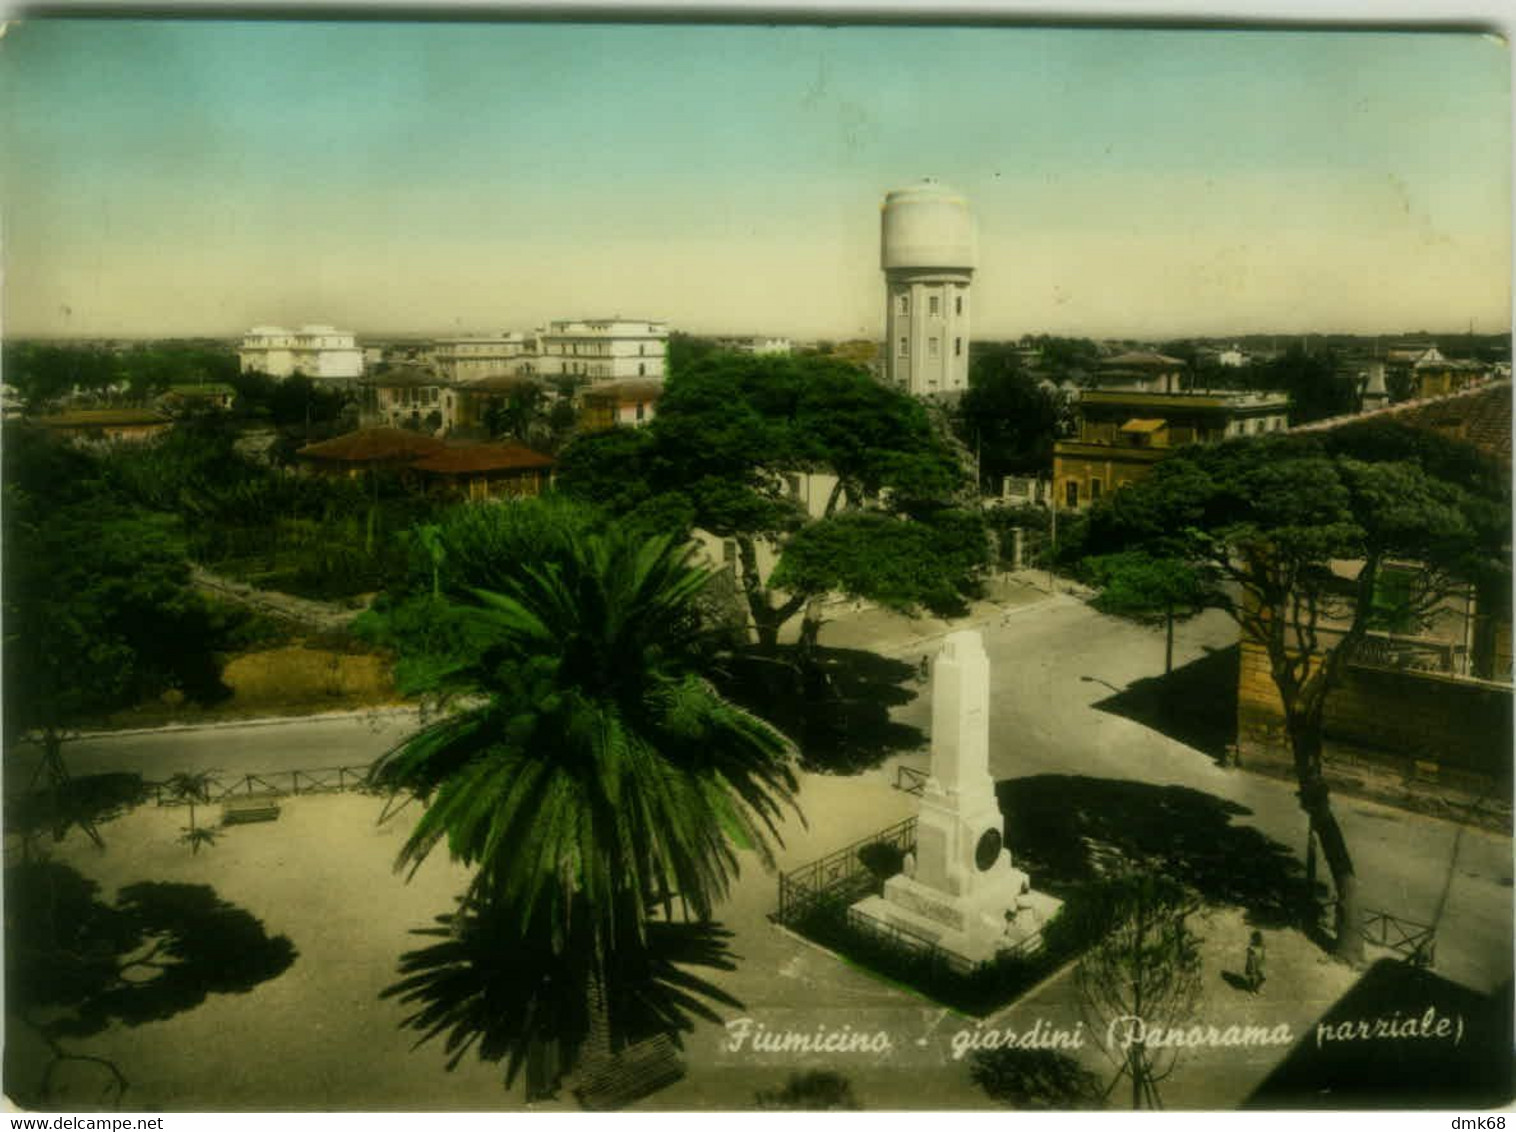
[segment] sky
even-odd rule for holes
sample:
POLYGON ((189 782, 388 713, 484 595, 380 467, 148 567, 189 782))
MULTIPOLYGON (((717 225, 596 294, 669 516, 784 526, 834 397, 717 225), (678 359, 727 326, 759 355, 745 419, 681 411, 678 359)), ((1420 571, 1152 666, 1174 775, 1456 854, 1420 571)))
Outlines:
POLYGON ((996 27, 54 20, 12 23, 0 43, 0 331, 11 337, 235 335, 255 324, 331 323, 367 336, 527 330, 559 317, 661 318, 682 331, 843 338, 881 334, 885 304, 879 262, 879 207, 886 192, 931 176, 965 193, 980 233, 973 330, 976 339, 1044 333, 1143 338, 1262 333, 1508 330, 1511 310, 1511 67, 1508 44, 1483 34, 996 27))

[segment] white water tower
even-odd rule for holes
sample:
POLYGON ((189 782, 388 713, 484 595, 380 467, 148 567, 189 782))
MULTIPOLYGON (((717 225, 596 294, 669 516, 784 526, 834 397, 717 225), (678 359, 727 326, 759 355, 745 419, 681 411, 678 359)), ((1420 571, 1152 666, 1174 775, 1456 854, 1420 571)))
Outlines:
POLYGON ((887 379, 896 387, 919 397, 963 392, 968 385, 970 289, 976 256, 974 224, 966 199, 959 193, 930 179, 913 186, 888 192, 882 208, 881 261, 886 283, 887 301, 885 358, 887 379))

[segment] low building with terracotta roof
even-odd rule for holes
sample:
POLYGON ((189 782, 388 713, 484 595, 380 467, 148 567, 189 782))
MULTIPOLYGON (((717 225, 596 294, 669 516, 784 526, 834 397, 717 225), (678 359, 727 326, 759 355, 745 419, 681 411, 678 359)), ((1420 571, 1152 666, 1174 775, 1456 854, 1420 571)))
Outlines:
POLYGON ((66 440, 85 443, 146 442, 172 428, 172 419, 156 409, 126 408, 72 410, 35 419, 33 423, 66 440))
POLYGON ((476 501, 536 496, 550 483, 554 459, 516 443, 492 443, 445 445, 439 450, 414 461, 410 467, 441 490, 476 501))
POLYGON ((303 447, 295 455, 311 469, 328 474, 356 476, 368 470, 407 468, 417 460, 432 455, 446 447, 444 442, 433 437, 401 428, 379 427, 360 430, 303 447))
POLYGON ((661 379, 633 379, 596 384, 584 389, 580 395, 582 429, 587 432, 601 431, 621 425, 640 426, 649 423, 655 415, 657 403, 663 392, 664 384, 661 379))

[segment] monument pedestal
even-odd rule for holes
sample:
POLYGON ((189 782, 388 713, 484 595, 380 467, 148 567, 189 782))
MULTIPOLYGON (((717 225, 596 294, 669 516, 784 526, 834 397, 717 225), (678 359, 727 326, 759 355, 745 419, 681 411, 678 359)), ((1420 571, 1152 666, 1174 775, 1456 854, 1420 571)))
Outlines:
POLYGON ((913 866, 886 882, 883 896, 871 896, 853 905, 854 915, 884 927, 899 929, 907 945, 934 946, 972 964, 990 961, 1001 951, 1037 949, 1043 927, 1062 905, 1056 898, 1032 891, 1028 874, 1014 867, 1002 839, 1003 820, 988 770, 988 663, 978 631, 964 631, 948 636, 933 672, 932 775, 922 793, 913 866))

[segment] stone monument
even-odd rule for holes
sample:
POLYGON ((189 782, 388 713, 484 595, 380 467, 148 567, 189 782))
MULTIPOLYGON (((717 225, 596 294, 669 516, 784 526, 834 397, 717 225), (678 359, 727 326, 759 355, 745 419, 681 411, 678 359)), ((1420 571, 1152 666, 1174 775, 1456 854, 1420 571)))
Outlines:
POLYGON ((1028 874, 1013 867, 1010 852, 1003 847, 1003 821, 988 768, 989 663, 979 631, 967 630, 949 634, 932 668, 931 769, 920 802, 914 865, 885 883, 883 896, 870 896, 852 907, 858 917, 903 930, 905 941, 935 946, 972 964, 992 960, 1000 951, 1037 948, 1043 926, 1061 906, 1060 900, 1032 890, 1028 874))

